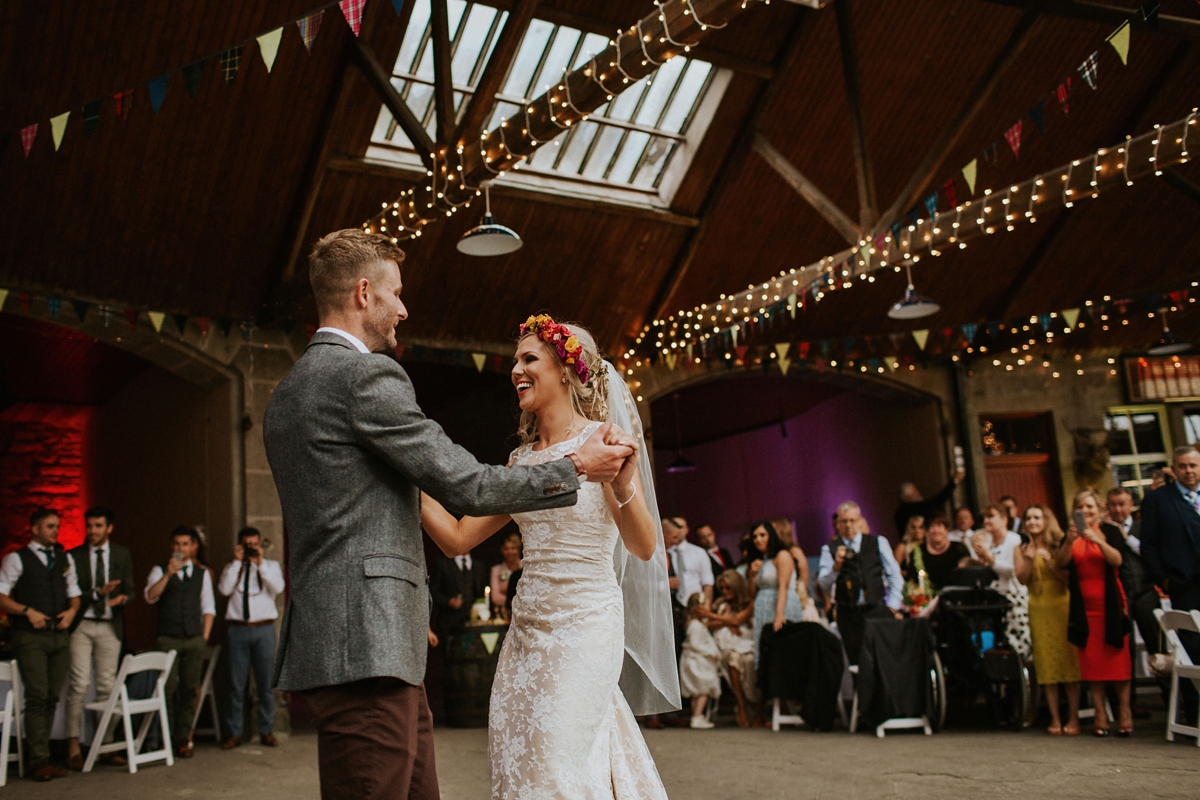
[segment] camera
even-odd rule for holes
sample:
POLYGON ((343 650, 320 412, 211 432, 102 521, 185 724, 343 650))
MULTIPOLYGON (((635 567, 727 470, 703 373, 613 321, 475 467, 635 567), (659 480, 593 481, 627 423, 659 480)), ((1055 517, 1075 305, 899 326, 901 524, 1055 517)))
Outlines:
POLYGON ((247 560, 251 560, 259 557, 259 549, 248 546, 244 548, 244 556, 247 560))

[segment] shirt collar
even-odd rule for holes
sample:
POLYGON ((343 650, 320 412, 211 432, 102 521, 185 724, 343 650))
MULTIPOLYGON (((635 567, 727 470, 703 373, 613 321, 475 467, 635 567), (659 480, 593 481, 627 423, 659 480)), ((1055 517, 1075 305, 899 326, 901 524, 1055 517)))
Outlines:
POLYGON ((341 336, 352 344, 360 352, 366 354, 371 352, 362 341, 348 332, 332 326, 319 327, 316 333, 332 333, 341 336))
POLYGON ((106 542, 103 546, 97 547, 90 545, 89 544, 90 552, 94 554, 98 551, 108 553, 109 551, 109 546, 110 542, 106 542))

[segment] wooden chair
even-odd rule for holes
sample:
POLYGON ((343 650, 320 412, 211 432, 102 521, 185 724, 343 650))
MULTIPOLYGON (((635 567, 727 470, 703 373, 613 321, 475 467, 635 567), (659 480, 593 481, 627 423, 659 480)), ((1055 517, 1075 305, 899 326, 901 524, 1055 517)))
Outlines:
POLYGON ((0 745, 0 786, 5 786, 9 763, 15 760, 18 764, 18 775, 24 777, 22 725, 21 720, 21 685, 19 669, 16 660, 0 662, 0 682, 8 682, 12 686, 5 692, 0 745), (11 739, 16 738, 16 753, 10 753, 11 739))
POLYGON ((1173 660, 1170 697, 1168 711, 1166 739, 1173 742, 1176 733, 1196 738, 1196 745, 1200 748, 1200 727, 1178 723, 1179 687, 1181 678, 1191 680, 1194 686, 1200 691, 1200 665, 1194 665, 1186 649, 1180 640, 1178 631, 1189 631, 1200 635, 1200 610, 1185 611, 1156 609, 1154 612, 1165 635, 1173 660))
POLYGON ((166 682, 176 658, 176 651, 153 651, 136 655, 126 654, 117 676, 114 690, 106 702, 85 704, 85 709, 102 713, 82 772, 91 772, 99 754, 124 750, 130 774, 136 773, 138 764, 164 759, 169 767, 174 764, 168 719, 166 682), (132 699, 128 696, 127 679, 132 674, 151 670, 159 672, 154 689, 149 699, 132 699), (162 749, 146 753, 140 752, 152 722, 157 714, 159 720, 163 745, 162 749), (125 742, 102 743, 115 715, 120 715, 124 725, 125 742), (136 738, 133 733, 132 717, 135 713, 145 715, 136 738))
POLYGON ((221 645, 210 645, 205 647, 205 658, 206 664, 203 679, 195 706, 191 731, 193 741, 196 734, 211 735, 219 742, 221 738, 217 701, 213 689, 213 679, 221 651, 221 645), (201 710, 204 708, 206 699, 212 720, 212 728, 198 728, 197 726, 201 710))

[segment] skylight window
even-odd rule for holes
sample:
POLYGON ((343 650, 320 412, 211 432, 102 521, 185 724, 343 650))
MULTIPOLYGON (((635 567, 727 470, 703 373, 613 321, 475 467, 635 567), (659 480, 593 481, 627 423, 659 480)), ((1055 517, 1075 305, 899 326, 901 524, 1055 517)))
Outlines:
MULTIPOLYGON (((504 179, 552 191, 591 195, 619 201, 664 205, 668 204, 728 82, 730 74, 705 62, 677 56, 549 143, 544 144, 504 179)), ((520 113, 522 106, 560 80, 565 70, 574 70, 608 47, 609 38, 534 18, 528 28, 486 124, 487 130, 520 113)), ((448 12, 452 54, 452 76, 456 111, 461 114, 466 96, 474 91, 508 14, 481 3, 448 0, 448 12)), ((429 27, 430 0, 417 0, 393 72, 393 84, 432 137, 435 133, 433 49, 429 27)), ((368 156, 414 165, 419 164, 412 146, 385 106, 381 108, 368 156)))

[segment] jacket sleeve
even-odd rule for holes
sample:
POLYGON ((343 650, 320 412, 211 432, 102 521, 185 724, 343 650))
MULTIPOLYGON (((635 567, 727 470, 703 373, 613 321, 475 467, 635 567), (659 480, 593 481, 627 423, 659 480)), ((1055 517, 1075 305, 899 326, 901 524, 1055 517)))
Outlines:
POLYGON ((136 588, 133 573, 133 569, 131 552, 126 548, 124 554, 122 566, 120 572, 120 579, 121 583, 117 593, 125 595, 128 599, 126 604, 135 597, 136 588))
POLYGON ((1144 565, 1154 581, 1161 585, 1166 577, 1163 563, 1161 546, 1162 542, 1161 527, 1163 522, 1161 505, 1163 499, 1161 492, 1171 487, 1163 487, 1163 489, 1147 494, 1142 504, 1140 537, 1141 545, 1141 554, 1144 565))
POLYGON ((468 451, 450 441, 439 425, 426 418, 418 406, 410 380, 398 363, 384 357, 355 359, 350 402, 351 425, 358 443, 387 462, 407 479, 451 510, 477 517, 574 505, 579 484, 572 461, 564 458, 543 465, 510 468, 480 464, 468 451))

